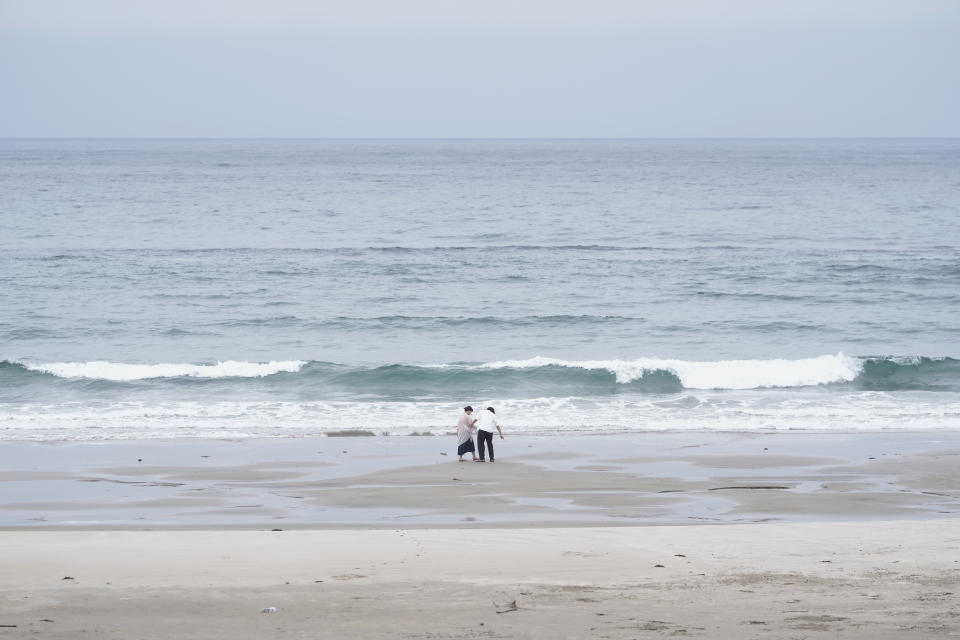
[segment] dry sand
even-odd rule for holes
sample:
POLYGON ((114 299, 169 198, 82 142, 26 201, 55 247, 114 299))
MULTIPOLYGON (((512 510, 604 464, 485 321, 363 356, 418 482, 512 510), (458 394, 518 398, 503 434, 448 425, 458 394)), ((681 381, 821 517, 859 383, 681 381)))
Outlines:
POLYGON ((903 434, 672 434, 561 439, 514 438, 502 443, 497 464, 455 463, 440 438, 344 438, 234 442, 3 444, 0 491, 0 638, 578 638, 960 638, 960 434, 903 434))
POLYGON ((59 531, 0 534, 5 561, 0 580, 2 611, 0 637, 58 638, 605 638, 680 637, 729 638, 943 638, 960 636, 960 527, 957 520, 854 523, 561 528, 263 531, 59 531))

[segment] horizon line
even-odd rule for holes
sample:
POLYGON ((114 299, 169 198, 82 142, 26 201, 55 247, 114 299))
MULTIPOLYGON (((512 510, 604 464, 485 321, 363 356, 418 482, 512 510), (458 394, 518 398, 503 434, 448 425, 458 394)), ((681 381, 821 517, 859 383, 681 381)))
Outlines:
POLYGON ((948 135, 946 136, 648 136, 624 136, 620 137, 608 136, 569 136, 495 136, 483 137, 453 136, 449 137, 429 136, 420 137, 404 136, 365 137, 353 136, 342 137, 312 136, 295 137, 291 136, 0 136, 1 141, 63 141, 67 140, 98 141, 124 140, 135 141, 335 141, 421 141, 430 142, 453 141, 707 141, 752 141, 847 140, 960 140, 960 135, 948 135))

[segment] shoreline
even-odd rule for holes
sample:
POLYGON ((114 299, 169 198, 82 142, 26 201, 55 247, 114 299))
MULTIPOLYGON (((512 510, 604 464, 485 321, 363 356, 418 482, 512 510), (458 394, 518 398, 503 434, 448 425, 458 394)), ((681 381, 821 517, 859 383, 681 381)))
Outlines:
MULTIPOLYGON (((846 436, 852 435, 915 434, 928 435, 960 433, 960 426, 940 428, 918 428, 892 427, 859 429, 855 428, 727 428, 709 429, 689 428, 636 428, 617 431, 601 430, 545 430, 512 431, 508 434, 515 437, 541 439, 574 437, 578 438, 668 435, 751 435, 766 436, 796 434, 831 435, 846 436)), ((406 433, 394 433, 372 429, 354 429, 350 428, 300 434, 296 433, 224 435, 220 436, 198 435, 177 435, 150 437, 55 438, 12 438, 0 439, 0 443, 21 444, 97 444, 135 442, 141 443, 162 442, 220 442, 286 440, 319 440, 333 438, 456 438, 456 429, 413 431, 406 433)))

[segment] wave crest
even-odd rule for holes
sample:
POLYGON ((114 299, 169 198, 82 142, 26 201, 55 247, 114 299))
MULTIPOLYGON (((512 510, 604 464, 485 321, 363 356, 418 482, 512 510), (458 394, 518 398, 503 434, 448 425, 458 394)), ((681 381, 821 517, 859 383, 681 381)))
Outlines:
POLYGON ((379 366, 351 366, 315 360, 290 360, 265 362, 223 361, 212 364, 168 363, 136 364, 102 361, 36 363, 0 360, 0 397, 28 398, 46 390, 55 395, 64 389, 89 392, 107 388, 130 388, 142 383, 156 388, 175 384, 181 390, 219 384, 223 390, 243 394, 253 390, 273 396, 288 394, 319 400, 333 398, 454 399, 479 393, 493 397, 604 396, 625 393, 676 393, 686 390, 738 390, 835 386, 884 391, 909 390, 960 391, 960 360, 942 357, 852 357, 841 353, 801 359, 695 361, 649 358, 630 360, 567 360, 543 357, 482 363, 455 363, 430 365, 386 364, 379 366))
POLYGON ((569 361, 542 357, 520 360, 485 363, 481 367, 491 369, 514 368, 565 367, 592 370, 606 370, 614 374, 618 383, 628 384, 644 380, 659 373, 667 372, 676 376, 685 389, 744 389, 811 386, 854 381, 863 370, 864 360, 839 354, 805 359, 791 360, 780 359, 768 360, 733 360, 705 362, 659 359, 569 361))
POLYGON ((199 378, 248 378, 263 377, 282 372, 297 372, 305 365, 307 361, 275 361, 264 363, 255 363, 231 360, 218 362, 214 364, 184 364, 178 363, 132 364, 103 361, 45 363, 21 363, 26 370, 52 374, 64 378, 82 378, 115 381, 129 381, 162 378, 190 377, 199 378))

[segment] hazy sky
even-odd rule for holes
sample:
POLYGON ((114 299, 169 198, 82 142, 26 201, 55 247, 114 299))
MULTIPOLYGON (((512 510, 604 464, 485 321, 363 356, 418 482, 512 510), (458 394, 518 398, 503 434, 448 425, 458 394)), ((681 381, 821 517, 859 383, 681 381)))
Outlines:
POLYGON ((0 0, 0 137, 677 137, 960 136, 960 0, 340 0, 0 0))

